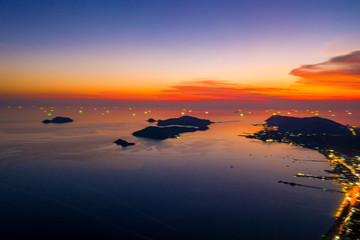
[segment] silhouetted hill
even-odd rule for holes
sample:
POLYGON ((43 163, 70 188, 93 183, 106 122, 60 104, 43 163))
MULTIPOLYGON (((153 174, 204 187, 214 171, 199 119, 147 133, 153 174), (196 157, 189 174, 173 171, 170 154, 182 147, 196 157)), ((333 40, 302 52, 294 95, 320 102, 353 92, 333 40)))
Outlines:
POLYGON ((51 120, 44 120, 41 122, 45 124, 52 123, 57 123, 55 124, 64 123, 73 122, 74 120, 70 118, 66 117, 62 117, 58 116, 56 117, 51 120))
POLYGON ((162 140, 169 138, 174 138, 180 134, 183 133, 190 132, 194 132, 200 129, 193 127, 180 127, 176 126, 166 127, 160 127, 150 126, 135 132, 134 131, 133 135, 138 137, 142 137, 155 139, 162 140))
POLYGON ((173 118, 165 120, 158 120, 157 126, 162 126, 179 125, 184 126, 192 126, 201 127, 209 125, 212 123, 214 123, 209 120, 196 118, 197 117, 188 116, 184 116, 177 118, 173 118))
MULTIPOLYGON (((163 140, 169 138, 174 138, 178 136, 178 135, 182 133, 200 131, 204 131, 208 129, 208 125, 212 123, 210 120, 202 119, 190 116, 184 116, 177 118, 173 118, 165 120, 158 120, 157 123, 158 127, 153 126, 145 128, 139 131, 133 133, 134 136, 141 137, 163 140), (188 125, 190 127, 184 127, 188 125)), ((148 122, 154 122, 153 119, 149 119, 148 122)))
POLYGON ((358 128, 351 128, 351 130, 345 126, 328 119, 317 117, 311 117, 301 118, 275 115, 267 119, 264 129, 251 135, 248 135, 247 138, 253 138, 261 140, 265 142, 279 142, 290 143, 304 147, 317 150, 325 154, 331 149, 339 153, 351 156, 355 156, 360 154, 360 132, 358 128))
POLYGON ((331 120, 319 117, 308 117, 302 118, 286 116, 274 115, 267 119, 266 122, 268 126, 278 126, 278 131, 283 132, 297 133, 308 134, 321 134, 326 133, 324 134, 339 135, 350 135, 351 133, 347 128, 347 127, 331 120))

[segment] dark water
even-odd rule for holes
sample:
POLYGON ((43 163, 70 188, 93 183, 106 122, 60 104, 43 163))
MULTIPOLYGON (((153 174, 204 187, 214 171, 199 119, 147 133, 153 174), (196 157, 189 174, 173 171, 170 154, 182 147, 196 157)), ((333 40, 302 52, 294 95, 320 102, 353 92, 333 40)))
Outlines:
MULTIPOLYGON (((279 180, 301 183, 335 189, 340 187, 325 181, 293 178, 297 172, 319 175, 324 174, 323 170, 331 167, 325 162, 294 162, 293 159, 325 160, 324 156, 314 151, 281 144, 268 144, 238 136, 244 132, 253 132, 259 130, 250 123, 261 123, 272 114, 268 111, 244 111, 244 116, 227 110, 210 111, 196 110, 149 109, 85 108, 65 108, 14 107, 2 109, 0 153, 0 239, 63 239, 67 238, 90 239, 259 239, 299 240, 317 239, 328 230, 334 220, 333 216, 342 198, 341 194, 279 184, 279 180), (149 117, 162 119, 181 116, 181 112, 221 123, 212 124, 209 131, 183 134, 180 138, 160 142, 133 137, 131 133, 149 125, 145 120, 149 117), (43 125, 40 121, 58 115, 74 118, 74 123, 55 125, 43 125), (137 144, 124 149, 111 143, 119 137, 137 144), (50 111, 53 116, 46 116, 50 111)), ((344 113, 341 121, 358 122, 355 114, 348 119, 344 113)), ((291 114, 311 114, 305 111, 291 114)))

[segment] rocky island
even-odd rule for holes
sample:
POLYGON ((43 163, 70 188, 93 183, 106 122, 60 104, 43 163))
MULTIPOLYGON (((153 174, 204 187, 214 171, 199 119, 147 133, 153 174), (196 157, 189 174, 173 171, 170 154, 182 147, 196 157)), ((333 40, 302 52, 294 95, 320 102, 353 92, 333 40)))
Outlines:
POLYGON ((51 120, 44 120, 41 122, 45 124, 52 123, 58 124, 63 123, 67 123, 75 121, 71 118, 58 116, 56 117, 51 120))
POLYGON ((135 143, 131 143, 126 141, 122 139, 116 139, 118 140, 114 141, 114 143, 123 147, 124 148, 128 146, 135 145, 135 143))
POLYGON ((209 120, 196 118, 197 117, 187 116, 183 116, 178 118, 173 118, 165 120, 158 120, 157 123, 158 126, 167 126, 174 125, 187 126, 202 127, 206 127, 212 123, 214 123, 209 120))
POLYGON ((147 127, 141 130, 134 132, 133 135, 137 137, 142 137, 160 140, 164 140, 170 138, 177 138, 180 134, 188 132, 203 131, 208 129, 208 125, 212 123, 210 120, 202 119, 190 116, 183 116, 178 118, 173 118, 165 120, 157 120, 157 126, 153 126, 147 127))

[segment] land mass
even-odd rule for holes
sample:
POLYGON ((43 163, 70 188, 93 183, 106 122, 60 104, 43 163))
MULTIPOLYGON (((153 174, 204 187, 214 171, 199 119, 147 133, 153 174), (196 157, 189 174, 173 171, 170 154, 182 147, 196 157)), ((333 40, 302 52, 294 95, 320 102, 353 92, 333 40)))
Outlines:
POLYGON ((267 119, 264 125, 264 129, 256 133, 245 136, 248 138, 253 138, 261 140, 265 142, 283 142, 317 150, 326 155, 328 154, 328 150, 331 149, 339 153, 348 155, 349 156, 353 156, 360 155, 360 129, 357 127, 346 126, 328 119, 319 117, 301 118, 276 115, 267 119))
POLYGON ((187 126, 201 127, 205 127, 214 122, 211 122, 210 120, 195 118, 197 117, 187 116, 183 116, 178 118, 173 118, 165 120, 158 120, 157 123, 158 126, 168 126, 172 125, 187 126))
MULTIPOLYGON (((267 119, 263 125, 264 129, 256 133, 248 135, 247 137, 261 140, 265 142, 281 142, 317 150, 327 157, 334 167, 334 170, 327 170, 325 171, 334 175, 328 176, 314 176, 307 174, 298 173, 293 177, 300 177, 315 178, 323 180, 331 180, 343 186, 342 192, 346 194, 336 214, 336 221, 327 233, 322 236, 321 240, 334 240, 341 239, 356 240, 360 234, 360 206, 359 187, 360 165, 360 131, 359 127, 353 127, 340 124, 328 119, 318 117, 302 118, 275 115, 267 119)), ((281 181, 278 182, 288 184, 291 186, 300 186, 321 189, 325 191, 330 191, 329 189, 300 184, 281 181)))
POLYGON ((207 130, 209 125, 212 123, 210 120, 202 119, 190 116, 183 116, 178 118, 173 118, 165 120, 158 120, 157 123, 158 126, 151 126, 135 132, 133 134, 134 136, 154 139, 159 140, 164 140, 170 138, 177 138, 180 134, 189 132, 202 131, 207 130))
POLYGON ((56 117, 51 120, 44 120, 41 122, 45 124, 52 123, 58 124, 63 123, 67 123, 75 121, 71 118, 58 116, 56 117))
POLYGON ((131 143, 126 141, 122 139, 116 139, 118 140, 114 141, 114 143, 123 147, 123 148, 128 146, 135 145, 135 143, 131 143))

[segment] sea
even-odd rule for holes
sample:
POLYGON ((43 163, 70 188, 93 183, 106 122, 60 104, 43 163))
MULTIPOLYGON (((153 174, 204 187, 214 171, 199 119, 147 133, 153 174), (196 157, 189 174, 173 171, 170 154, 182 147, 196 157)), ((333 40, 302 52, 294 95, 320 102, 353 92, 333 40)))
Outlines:
POLYGON ((108 106, 0 106, 0 239, 145 239, 228 240, 235 239, 254 240, 263 239, 286 240, 303 240, 320 239, 335 221, 334 215, 344 196, 340 193, 305 187, 282 184, 278 181, 284 181, 337 190, 341 190, 341 186, 317 179, 293 178, 297 172, 319 176, 328 174, 323 170, 332 169, 325 156, 316 151, 282 143, 267 143, 243 136, 261 130, 260 125, 273 114, 302 117, 318 116, 331 119, 340 123, 360 126, 360 112, 344 110, 288 109, 187 109, 167 107, 153 107, 149 108, 108 106), (147 122, 148 118, 166 119, 186 115, 213 121, 208 130, 182 134, 178 137, 160 141, 132 136, 133 132, 157 124, 147 122), (61 124, 42 124, 43 119, 51 119, 56 116, 71 117, 75 122, 61 124), (136 144, 124 148, 113 143, 119 138, 136 144))

